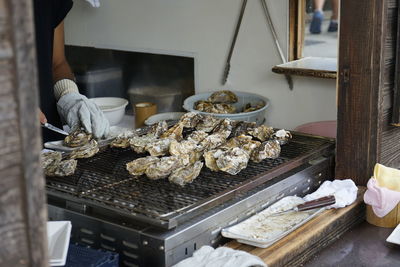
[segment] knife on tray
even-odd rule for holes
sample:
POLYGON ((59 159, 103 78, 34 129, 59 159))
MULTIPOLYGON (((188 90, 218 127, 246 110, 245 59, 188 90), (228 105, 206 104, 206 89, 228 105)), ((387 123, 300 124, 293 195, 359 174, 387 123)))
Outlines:
POLYGON ((271 214, 270 216, 276 216, 292 212, 303 211, 311 210, 314 209, 328 206, 336 203, 335 197, 332 195, 320 198, 310 201, 306 202, 295 207, 291 209, 271 214))

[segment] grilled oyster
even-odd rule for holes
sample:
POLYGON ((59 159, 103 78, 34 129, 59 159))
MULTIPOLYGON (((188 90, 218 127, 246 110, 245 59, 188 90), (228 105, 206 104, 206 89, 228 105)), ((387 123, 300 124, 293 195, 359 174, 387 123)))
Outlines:
POLYGON ((207 100, 211 102, 212 103, 234 103, 238 102, 238 97, 232 91, 226 90, 220 90, 222 91, 218 91, 211 94, 207 100))
POLYGON ((213 134, 220 134, 224 136, 227 138, 229 137, 232 131, 233 127, 236 123, 235 121, 228 119, 223 119, 213 130, 213 134))
POLYGON ((177 140, 172 140, 169 147, 169 153, 172 155, 178 156, 182 154, 188 154, 189 152, 194 150, 197 146, 197 142, 193 140, 185 140, 181 142, 175 141, 177 140))
POLYGON ((143 175, 146 171, 148 167, 152 164, 160 161, 161 160, 157 157, 151 156, 146 156, 148 157, 139 158, 130 162, 129 161, 126 165, 126 168, 130 174, 136 176, 143 175))
POLYGON ((213 134, 208 136, 199 143, 199 149, 206 151, 214 149, 226 142, 226 138, 224 135, 220 134, 216 133, 218 134, 213 134))
POLYGON ((130 145, 133 150, 137 153, 143 153, 147 150, 145 150, 147 144, 154 142, 154 141, 158 139, 155 136, 151 135, 146 135, 142 136, 135 136, 130 139, 130 145))
POLYGON ((261 142, 253 140, 251 136, 244 135, 240 135, 240 136, 235 137, 228 140, 221 148, 228 148, 228 149, 236 147, 242 148, 248 155, 251 155, 254 150, 259 146, 261 145, 261 142))
POLYGON ((251 160, 258 163, 267 158, 269 158, 273 159, 279 157, 281 151, 281 147, 278 140, 270 140, 269 141, 263 142, 260 146, 255 149, 251 155, 251 160))
POLYGON ((173 171, 169 178, 168 178, 170 182, 183 186, 188 183, 191 183, 194 179, 198 177, 202 168, 204 164, 200 161, 196 161, 195 163, 188 166, 185 166, 177 169, 173 171))
POLYGON ((128 131, 118 135, 110 144, 111 147, 124 148, 126 148, 130 146, 130 139, 137 135, 138 134, 134 131, 128 131))
POLYGON ((187 140, 195 141, 197 143, 201 142, 204 139, 209 135, 206 132, 197 130, 197 131, 192 132, 187 138, 187 140))
POLYGON ((242 135, 247 135, 249 131, 250 131, 256 127, 256 123, 254 122, 250 122, 240 121, 233 127, 230 137, 234 137, 242 135))
POLYGON ((216 162, 217 160, 222 154, 225 150, 223 149, 214 149, 216 150, 212 150, 205 152, 203 156, 205 160, 206 167, 213 171, 219 171, 219 167, 218 167, 216 162))
POLYGON ((73 159, 69 159, 67 160, 63 160, 60 162, 58 166, 52 174, 51 176, 69 176, 74 174, 77 166, 77 160, 73 159))
POLYGON ((274 131, 272 127, 269 127, 265 125, 261 125, 261 126, 251 129, 248 132, 248 134, 256 138, 262 142, 267 141, 265 140, 271 139, 274 133, 274 131))
POLYGON ((157 138, 159 138, 162 134, 168 130, 168 125, 166 121, 161 121, 157 123, 151 126, 151 127, 147 134, 149 136, 153 136, 157 138))
POLYGON ((96 140, 92 139, 90 142, 83 146, 71 152, 70 158, 74 159, 79 158, 89 158, 95 155, 99 150, 98 144, 96 140))
POLYGON ((236 175, 238 173, 243 169, 247 167, 247 164, 250 158, 247 152, 240 148, 236 147, 235 148, 225 151, 220 155, 219 156, 216 161, 216 164, 219 170, 226 172, 232 175, 236 175))
POLYGON ((195 128, 198 123, 202 120, 202 115, 195 112, 188 112, 190 113, 185 113, 180 119, 178 123, 182 125, 185 128, 195 128))
POLYGON ((290 132, 283 129, 276 131, 273 135, 273 137, 274 139, 279 141, 280 145, 283 145, 289 142, 289 141, 292 137, 292 134, 290 132))
POLYGON ((66 138, 65 136, 64 142, 63 142, 65 146, 72 147, 78 147, 82 146, 86 144, 92 139, 92 135, 87 133, 84 131, 80 129, 76 129, 78 130, 73 130, 66 138))
POLYGON ((174 139, 179 141, 183 139, 183 134, 182 136, 183 130, 183 125, 179 123, 176 124, 166 131, 159 137, 163 138, 167 138, 174 139))
POLYGON ((202 116, 202 118, 200 122, 196 125, 196 130, 198 130, 206 132, 211 132, 221 120, 221 119, 208 115, 204 115, 206 116, 202 116))
POLYGON ((150 143, 149 143, 145 146, 145 150, 150 153, 151 156, 162 156, 166 155, 169 151, 170 145, 172 140, 176 141, 174 139, 164 138, 160 139, 157 139, 154 141, 150 143))
POLYGON ((168 177, 172 172, 176 168, 180 167, 180 160, 178 157, 174 156, 170 156, 168 157, 163 157, 157 162, 153 163, 149 166, 148 167, 145 172, 146 176, 151 179, 159 179, 168 177))
POLYGON ((50 152, 46 152, 41 154, 41 167, 43 168, 45 175, 53 176, 54 173, 58 167, 62 159, 62 155, 60 152, 52 151, 50 152))

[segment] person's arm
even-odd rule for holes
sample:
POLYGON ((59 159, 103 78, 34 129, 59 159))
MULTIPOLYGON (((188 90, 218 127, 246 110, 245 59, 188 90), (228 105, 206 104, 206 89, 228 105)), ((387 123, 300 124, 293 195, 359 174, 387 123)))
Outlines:
POLYGON ((52 64, 53 68, 53 79, 54 83, 62 79, 69 79, 74 80, 74 76, 68 63, 65 57, 64 48, 64 24, 65 23, 61 22, 54 31, 53 54, 53 60, 52 64))

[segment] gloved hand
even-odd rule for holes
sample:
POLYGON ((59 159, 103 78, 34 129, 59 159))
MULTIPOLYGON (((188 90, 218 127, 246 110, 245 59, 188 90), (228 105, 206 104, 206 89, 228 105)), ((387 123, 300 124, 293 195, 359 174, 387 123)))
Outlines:
POLYGON ((107 136, 109 132, 109 122, 105 117, 103 113, 96 104, 85 96, 80 94, 76 92, 71 92, 64 95, 58 100, 57 105, 57 109, 60 115, 69 126, 72 129, 81 126, 89 133, 93 134, 95 138, 102 138, 107 136))

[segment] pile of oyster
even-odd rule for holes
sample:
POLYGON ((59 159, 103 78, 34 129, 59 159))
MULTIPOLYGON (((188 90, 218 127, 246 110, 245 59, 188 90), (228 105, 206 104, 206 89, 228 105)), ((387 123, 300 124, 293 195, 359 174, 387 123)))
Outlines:
POLYGON ((44 170, 46 176, 68 176, 73 175, 76 169, 77 163, 76 159, 81 158, 88 158, 94 156, 99 150, 98 144, 96 140, 92 139, 92 135, 87 133, 79 128, 80 129, 75 129, 64 139, 63 144, 68 147, 75 148, 67 157, 68 158, 63 160, 61 152, 57 152, 55 151, 42 153, 41 158, 41 165, 44 170))
POLYGON ((239 110, 232 104, 237 103, 238 99, 237 95, 231 91, 227 90, 223 90, 212 93, 207 100, 201 100, 197 101, 194 105, 194 109, 200 111, 209 113, 224 114, 229 114, 243 112, 249 112, 254 111, 260 109, 265 106, 265 102, 260 102, 253 105, 249 103, 239 110))
POLYGON ((127 163, 126 168, 133 176, 145 175, 150 179, 162 179, 168 177, 169 181, 182 186, 191 182, 199 176, 201 170, 204 165, 213 171, 220 171, 235 175, 245 168, 249 161, 260 162, 265 159, 279 157, 281 146, 291 139, 290 131, 281 130, 275 132, 273 128, 265 125, 258 126, 254 123, 217 118, 192 112, 184 115, 175 125, 168 129, 166 122, 160 122, 154 125, 147 134, 140 136, 134 134, 130 135, 122 135, 118 137, 111 143, 111 147, 130 147, 137 153, 146 153, 151 154, 127 163))

